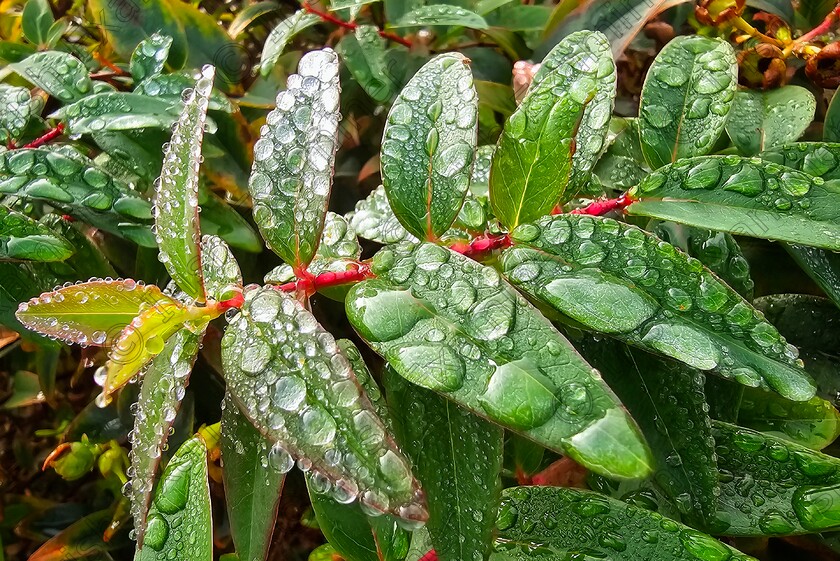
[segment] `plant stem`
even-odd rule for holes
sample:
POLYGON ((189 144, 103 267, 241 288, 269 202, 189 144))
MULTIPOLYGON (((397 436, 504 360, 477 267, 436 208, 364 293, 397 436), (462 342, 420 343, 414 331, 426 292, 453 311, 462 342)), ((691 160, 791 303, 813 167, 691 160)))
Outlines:
POLYGON ((24 146, 24 148, 36 148, 41 146, 51 141, 59 136, 63 133, 65 126, 63 123, 59 123, 55 127, 40 137, 37 138, 24 146))
MULTIPOLYGON (((318 9, 308 2, 304 2, 302 6, 305 11, 319 17, 326 22, 332 23, 346 29, 355 30, 359 25, 355 23, 345 21, 333 15, 318 9)), ((398 43, 410 48, 412 45, 411 41, 392 33, 382 30, 377 31, 381 37, 398 43)))
POLYGON ((277 287, 279 291, 288 292, 294 292, 300 290, 304 290, 309 294, 323 288, 360 281, 374 277, 368 264, 364 263, 359 263, 353 265, 349 270, 337 272, 327 272, 314 276, 310 274, 297 280, 286 283, 277 287))
POLYGON ((484 234, 468 242, 457 242, 449 246, 451 250, 466 256, 477 260, 482 257, 487 253, 497 249, 503 249, 511 246, 512 243, 508 234, 484 234))
POLYGON ((758 39, 763 42, 775 45, 779 47, 783 47, 785 46, 784 42, 764 34, 760 32, 741 17, 739 16, 731 20, 735 27, 754 38, 758 39))
POLYGON ((796 39, 796 42, 809 42, 816 38, 829 32, 834 23, 840 15, 840 4, 838 4, 825 18, 820 24, 808 32, 796 39))
MULTIPOLYGON (((572 210, 567 214, 577 214, 595 216, 602 216, 613 210, 622 210, 636 201, 625 193, 614 199, 604 199, 595 201, 584 207, 572 210)), ((552 210, 552 214, 563 214, 562 207, 559 205, 552 210)))

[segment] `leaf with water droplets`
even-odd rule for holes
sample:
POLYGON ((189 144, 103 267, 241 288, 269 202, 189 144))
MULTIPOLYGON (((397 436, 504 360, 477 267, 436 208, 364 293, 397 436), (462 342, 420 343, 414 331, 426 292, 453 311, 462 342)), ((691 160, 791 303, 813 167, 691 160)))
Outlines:
POLYGON ((169 51, 173 41, 172 37, 154 33, 148 38, 141 41, 134 50, 130 60, 129 69, 133 79, 138 83, 150 77, 160 75, 163 70, 169 55, 169 51))
POLYGON ((800 86, 791 85, 768 91, 743 90, 736 92, 732 105, 731 114, 726 122, 726 130, 733 143, 743 155, 752 155, 797 140, 813 120, 816 107, 816 100, 811 92, 800 86))
POLYGON ((382 143, 381 162, 383 183, 391 208, 406 230, 421 239, 436 239, 448 229, 455 219, 466 195, 477 138, 477 122, 478 102, 468 61, 462 54, 448 53, 436 56, 419 70, 400 93, 389 112, 382 143))
POLYGON ((45 225, 40 223, 21 213, 0 205, 0 260, 49 262, 65 260, 72 255, 74 251, 72 245, 62 236, 45 225))
POLYGON ((391 75, 391 69, 387 67, 385 40, 379 36, 379 31, 375 26, 367 25, 360 25, 352 35, 345 35, 339 42, 336 48, 342 59, 355 79, 369 96, 376 101, 382 103, 389 101, 393 96, 396 85, 391 75))
POLYGON ((649 454, 635 425, 600 378, 553 326, 492 269, 442 247, 428 243, 419 245, 403 244, 382 249, 375 257, 371 267, 377 278, 353 286, 346 299, 347 316, 358 333, 404 377, 415 384, 435 391, 465 407, 550 448, 569 454, 593 470, 622 477, 642 477, 650 471, 649 454))
POLYGON ((103 346, 110 346, 123 330, 143 310, 156 305, 177 305, 173 299, 162 293, 158 287, 129 280, 115 280, 105 279, 72 285, 47 292, 20 305, 16 316, 27 327, 48 336, 58 338, 68 343, 103 346))
POLYGON ((746 385, 771 389, 790 399, 807 400, 815 394, 813 383, 797 359, 797 352, 751 305, 694 259, 639 228, 613 220, 581 215, 559 215, 521 226, 511 234, 515 245, 502 255, 501 261, 505 276, 529 296, 548 305, 590 329, 607 334, 634 346, 672 357, 698 369, 711 371, 746 385))
POLYGON ((118 276, 115 270, 99 247, 87 233, 89 230, 86 225, 67 220, 59 214, 51 213, 43 216, 39 222, 59 233, 71 244, 74 249, 73 255, 61 263, 55 263, 50 266, 58 276, 68 279, 114 278, 118 276))
POLYGON ((396 28, 439 26, 458 26, 481 30, 487 29, 488 25, 484 18, 474 12, 458 6, 442 4, 421 6, 404 15, 392 25, 396 28))
POLYGON ((438 559, 445 561, 455 561, 485 559, 489 549, 499 497, 504 432, 502 428, 476 416, 436 393, 412 385, 389 368, 384 378, 390 406, 395 413, 401 447, 411 458, 427 498, 429 517, 427 524, 438 559))
POLYGON ((766 536, 799 534, 820 531, 840 524, 840 460, 773 436, 713 420, 713 434, 715 438, 722 492, 719 498, 718 521, 713 529, 717 533, 736 536, 766 536))
POLYGON ((267 76, 271 72, 288 43, 295 35, 308 28, 322 21, 317 15, 307 13, 305 10, 299 10, 278 24, 270 33, 265 42, 262 53, 259 68, 260 72, 263 76, 267 76))
POLYGON ((254 218, 269 247, 296 270, 305 269, 316 253, 324 222, 333 176, 339 118, 339 80, 338 56, 329 48, 308 53, 299 60, 298 72, 287 79, 287 90, 278 93, 275 109, 268 114, 263 132, 254 147, 254 162, 248 188, 254 201, 254 218))
POLYGON ((721 39, 696 36, 679 36, 668 43, 656 57, 649 71, 642 90, 639 112, 640 134, 644 157, 654 170, 682 158, 704 155, 710 152, 724 128, 733 100, 737 84, 737 66, 734 52, 729 43, 721 39))
MULTIPOLYGON (((192 72, 180 72, 176 73, 149 76, 137 85, 133 93, 138 94, 143 94, 167 101, 171 104, 176 104, 182 100, 182 92, 195 86, 196 79, 200 78, 200 73, 192 72)), ((234 113, 234 107, 228 98, 220 91, 214 88, 210 93, 208 109, 212 111, 222 111, 228 113, 234 113)))
POLYGON ((181 110, 181 103, 171 100, 133 93, 107 91, 94 94, 61 108, 48 117, 61 120, 67 123, 67 133, 75 135, 101 133, 107 131, 116 131, 146 128, 169 129, 176 120, 181 110))
POLYGON ((152 217, 150 203, 144 199, 125 182, 110 175, 93 161, 75 152, 47 148, 27 149, 23 148, 0 153, 0 194, 17 196, 24 199, 43 201, 89 224, 106 231, 131 240, 146 247, 155 247, 155 242, 147 223, 152 217))
POLYGON ((239 249, 252 253, 260 253, 264 248, 263 240, 251 225, 232 205, 227 203, 224 199, 207 188, 199 187, 199 204, 201 208, 200 219, 200 229, 202 233, 218 236, 233 248, 239 249))
POLYGON ((713 519, 716 509, 716 497, 719 492, 718 475, 707 403, 704 394, 705 376, 696 370, 673 361, 659 358, 642 351, 634 350, 618 342, 587 339, 582 348, 583 354, 602 374, 609 385, 627 407, 650 444, 657 466, 652 480, 689 520, 706 521, 713 519))
POLYGON ((213 561, 212 518, 208 480, 207 447, 201 436, 196 435, 182 445, 167 465, 154 494, 154 498, 147 521, 144 543, 135 556, 136 561, 163 561, 173 559, 181 559, 193 561, 213 561))
POLYGON ((34 84, 63 103, 72 103, 90 94, 93 88, 87 69, 80 60, 67 53, 56 51, 46 51, 37 53, 8 66, 13 70, 28 81, 34 84))
POLYGON ((130 435, 131 442, 128 495, 131 502, 131 509, 138 547, 142 548, 147 527, 147 517, 156 470, 170 435, 170 429, 183 399, 193 363, 197 355, 202 333, 194 333, 186 329, 182 329, 168 339, 163 351, 153 359, 142 375, 142 384, 135 411, 134 427, 130 435))
POLYGON ((489 200, 489 180, 492 158, 495 149, 495 145, 483 145, 477 147, 470 179, 470 194, 480 200, 489 200))
POLYGON ((6 143, 19 140, 31 118, 39 113, 42 105, 40 98, 32 97, 28 88, 16 87, 5 84, 0 84, 0 139, 6 143))
POLYGON ((207 109, 214 76, 214 67, 206 66, 202 71, 201 76, 185 98, 184 109, 173 130, 171 139, 165 151, 161 174, 156 184, 155 211, 155 233, 160 253, 160 259, 175 282, 186 294, 200 302, 206 300, 201 260, 200 236, 198 202, 199 170, 201 162, 201 150, 207 109))
POLYGON ((831 403, 819 397, 815 397, 806 402, 794 402, 756 389, 748 388, 742 398, 738 415, 738 424, 791 441, 816 450, 824 448, 833 442, 840 434, 840 414, 831 403))
POLYGON ((355 210, 347 214, 347 220, 360 237, 383 244, 389 244, 407 240, 416 240, 403 226, 392 210, 383 186, 379 186, 365 198, 356 203, 355 210))
POLYGON ((208 297, 217 301, 222 301, 232 297, 237 288, 242 286, 242 275, 235 257, 225 242, 220 237, 207 235, 202 237, 202 245, 201 249, 203 274, 205 289, 208 297))
POLYGON ((272 443, 255 428, 230 397, 226 395, 222 410, 221 448, 224 484, 231 531, 238 559, 242 561, 263 561, 266 557, 275 525, 278 507, 290 458, 282 449, 274 450, 272 443))
POLYGON ((653 512, 588 491, 557 487, 533 486, 529 487, 515 487, 504 490, 497 525, 500 532, 492 561, 508 561, 533 559, 539 552, 539 557, 565 559, 568 554, 584 551, 597 558, 607 558, 614 561, 755 561, 754 559, 707 535, 653 512))
POLYGON ((840 251, 840 191, 835 183, 756 158, 743 158, 735 156, 706 156, 679 161, 654 172, 628 192, 636 201, 627 208, 628 213, 663 219, 708 229, 755 237, 790 242, 840 251))
POLYGON ((825 181, 840 179, 840 143, 820 142, 795 142, 761 152, 758 157, 773 163, 800 171, 814 177, 818 177, 825 181))
POLYGON ((409 465, 389 436, 367 397, 361 390, 350 364, 338 348, 333 337, 320 326, 315 318, 290 296, 269 287, 246 290, 244 304, 239 314, 231 319, 222 341, 222 356, 225 378, 232 398, 260 432, 275 442, 284 454, 291 455, 306 469, 312 469, 332 483, 334 493, 345 497, 360 497, 363 503, 379 511, 393 513, 410 520, 424 520, 426 515, 418 484, 411 473, 409 465))

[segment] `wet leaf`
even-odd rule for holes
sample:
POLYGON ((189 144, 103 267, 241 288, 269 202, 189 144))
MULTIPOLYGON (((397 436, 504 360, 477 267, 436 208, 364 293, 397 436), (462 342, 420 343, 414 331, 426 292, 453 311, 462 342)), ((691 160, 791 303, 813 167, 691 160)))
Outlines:
POLYGON ((840 193, 834 183, 770 162, 733 156, 708 156, 684 160, 655 171, 628 193, 633 197, 641 200, 630 205, 626 210, 632 214, 654 217, 699 227, 754 237, 785 241, 840 251, 840 193))
POLYGON ((199 302, 205 301, 205 292, 201 261, 200 235, 198 202, 199 170, 201 163, 201 151, 208 101, 213 82, 214 67, 206 66, 197 82, 184 101, 184 109, 173 130, 171 139, 165 151, 161 174, 156 184, 155 213, 155 231, 160 253, 160 258, 172 278, 181 290, 199 302))
POLYGON ((502 428, 476 416, 434 392, 413 386, 390 369, 385 378, 390 407, 397 415, 401 448, 410 456, 427 498, 429 517, 427 524, 438 559, 445 561, 459 561, 467 559, 484 559, 489 551, 499 498, 503 440, 504 432, 502 428))
POLYGON ((381 103, 389 101, 394 95, 396 86, 386 62, 385 40, 379 36, 379 31, 375 26, 365 25, 359 25, 352 35, 348 34, 341 39, 336 48, 343 61, 355 79, 372 99, 381 103))
POLYGON ((585 551, 598 558, 605 557, 615 561, 634 561, 638 560, 663 561, 747 561, 753 559, 703 533, 699 532, 653 512, 588 491, 555 487, 536 487, 514 487, 505 490, 497 524, 500 534, 492 561, 531 559, 534 553, 539 553, 541 557, 562 559, 561 555, 585 551))
POLYGON ((833 442, 840 434, 840 414, 831 403, 819 397, 815 397, 806 402, 794 402, 754 389, 748 389, 742 398, 738 416, 738 424, 791 441, 816 450, 824 448, 833 442))
POLYGON ((594 89, 594 94, 590 100, 584 103, 583 115, 576 130, 571 175, 567 189, 572 193, 580 191, 588 181, 593 168, 607 146, 606 139, 616 91, 616 71, 608 39, 600 32, 582 31, 571 34, 558 44, 543 60, 531 83, 530 91, 551 87, 556 92, 570 91, 573 97, 586 98, 594 89))
POLYGON ((21 304, 15 316, 28 328, 71 344, 110 346, 123 330, 143 310, 158 304, 176 306, 176 302, 153 285, 146 285, 130 280, 112 280, 106 279, 71 285, 48 292, 21 304))
POLYGON ((313 14, 310 14, 303 10, 299 10, 278 24, 271 32, 265 42, 262 53, 259 68, 262 76, 268 76, 271 72, 280 56, 288 43, 295 35, 321 21, 319 17, 313 14))
POLYGON ((236 39, 258 20, 265 15, 278 11, 280 7, 278 3, 272 0, 264 0, 243 7, 235 12, 235 16, 228 28, 228 33, 232 38, 236 39))
POLYGON ((797 351, 747 302, 694 259, 636 227, 609 219, 578 215, 560 215, 522 226, 513 232, 514 247, 503 253, 502 264, 506 277, 527 294, 591 329, 644 349, 669 356, 701 370, 711 371, 746 385, 771 389, 790 399, 807 400, 814 396, 814 385, 797 360, 797 351))
POLYGON ((41 105, 40 99, 32 97, 28 88, 10 86, 6 84, 0 84, 0 140, 7 142, 19 140, 31 118, 39 113, 41 105))
POLYGON ((139 561, 165 561, 171 555, 177 559, 189 559, 193 561, 213 561, 212 522, 207 463, 207 447, 201 436, 196 435, 182 445, 167 465, 155 490, 153 503, 149 512, 143 546, 134 557, 139 561))
POLYGON ((602 374, 609 385, 628 408, 634 420, 639 424, 656 460, 656 470, 651 480, 675 503, 682 515, 690 520, 705 522, 712 520, 716 510, 716 498, 719 491, 717 466, 714 455, 714 443, 704 390, 705 376, 696 370, 672 361, 659 358, 616 342, 586 340, 582 348, 584 355, 602 374))
POLYGON ((167 341, 163 351, 144 369, 140 394, 137 402, 133 430, 130 434, 131 450, 129 455, 130 461, 130 475, 129 496, 138 546, 142 548, 147 527, 147 517, 156 471, 170 435, 170 429, 184 397, 191 369, 197 355, 202 333, 194 333, 182 328, 167 341))
POLYGON ((165 66, 173 40, 171 37, 162 35, 158 33, 154 33, 148 38, 141 41, 134 50, 131 56, 129 68, 133 79, 138 83, 148 78, 161 74, 165 66))
POLYGON ((720 39, 695 36, 680 36, 668 43, 657 56, 648 72, 642 92, 639 111, 642 148, 645 158, 653 170, 682 158, 704 155, 711 151, 715 142, 722 132, 732 104, 737 84, 737 66, 733 50, 729 43, 720 39))
POLYGON ((381 420, 377 417, 368 398, 361 391, 350 364, 337 347, 334 340, 295 299, 270 287, 245 291, 245 302, 239 315, 231 319, 222 342, 224 374, 232 398, 260 432, 276 443, 276 450, 285 472, 293 466, 293 456, 303 468, 313 470, 332 483, 334 496, 347 503, 356 497, 375 510, 394 513, 409 520, 423 520, 425 516, 421 493, 406 461, 386 432, 381 420))
POLYGON ((43 216, 39 222, 59 233, 73 246, 74 252, 72 256, 63 262, 50 265, 56 274, 68 279, 113 278, 118 276, 115 270, 102 252, 100 248, 83 230, 89 230, 86 226, 65 219, 60 215, 52 213, 43 216))
POLYGON ((495 149, 495 145, 485 145, 477 147, 470 182, 470 193, 477 198, 487 200, 489 196, 489 180, 492 158, 495 149))
POLYGON ((0 193, 28 199, 41 200, 89 224, 133 241, 146 247, 155 247, 155 242, 147 223, 152 217, 150 203, 144 199, 126 183, 108 174, 91 160, 76 153, 39 148, 11 150, 0 154, 0 193))
POLYGON ((264 132, 254 147, 254 162, 248 188, 254 201, 254 218, 269 247, 296 270, 305 269, 315 254, 322 231, 332 180, 337 145, 339 99, 338 56, 330 49, 309 52, 301 58, 297 73, 287 79, 287 90, 278 93, 275 109, 268 115, 264 132))
POLYGON ((484 18, 469 10, 458 6, 443 4, 421 6, 407 13, 394 23, 393 27, 398 28, 440 26, 459 26, 474 29, 486 29, 488 25, 484 18))
POLYGON ((357 232, 360 237, 382 244, 389 244, 409 240, 417 240, 403 226, 392 210, 383 186, 379 187, 370 193, 368 197, 357 202, 354 210, 346 216, 350 226, 357 232))
POLYGON ((242 414, 230 396, 226 396, 223 406, 221 448, 224 465, 223 474, 231 530, 237 555, 241 561, 263 561, 267 555, 276 521, 277 510, 286 474, 285 466, 277 461, 287 461, 288 456, 280 450, 274 451, 271 442, 256 430, 246 416, 242 414))
POLYGON ((38 375, 30 371, 19 370, 12 375, 11 394, 6 398, 2 404, 2 409, 6 410, 38 404, 46 401, 46 397, 42 391, 38 375))
POLYGON ((840 143, 822 142, 795 142, 759 153, 759 157, 773 163, 795 169, 826 181, 840 179, 840 143))
POLYGON ((232 290, 242 285, 242 275, 235 257, 225 242, 218 237, 205 235, 202 239, 202 264, 205 289, 209 298, 219 301, 225 300, 233 296, 232 290))
MULTIPOLYGON (((181 102, 183 92, 194 87, 196 80, 200 78, 200 73, 190 72, 153 75, 146 78, 136 86, 133 93, 138 94, 144 94, 162 99, 174 104, 181 102)), ((234 108, 229 99, 220 91, 214 88, 210 93, 208 110, 215 111, 223 111, 227 113, 234 113, 234 108)))
POLYGON ((247 220, 234 208, 223 199, 208 189, 199 189, 199 204, 201 208, 200 219, 200 229, 202 233, 218 236, 231 246, 252 253, 260 253, 263 248, 263 242, 259 235, 247 220))
POLYGON ((19 62, 10 64, 9 67, 28 81, 40 88, 63 103, 70 103, 78 100, 92 93, 93 86, 85 66, 80 60, 67 53, 56 51, 46 51, 31 55, 19 62))
POLYGON ((398 245, 379 251, 371 267, 377 279, 361 282, 347 294, 347 315, 357 332, 405 378, 552 449, 566 453, 591 469, 620 477, 642 477, 650 471, 649 454, 630 418, 598 376, 541 314, 504 282, 494 270, 437 245, 398 245))
POLYGON ((767 91, 744 90, 736 92, 731 109, 731 114, 726 123, 726 130, 733 143, 743 155, 752 155, 797 140, 813 120, 816 107, 816 100, 811 92, 800 86, 790 85, 767 91))
POLYGON ((462 54, 448 53, 434 58, 421 68, 399 94, 388 115, 382 145, 381 161, 383 184, 391 207, 403 226, 420 239, 436 239, 448 229, 455 219, 466 195, 477 139, 477 121, 478 101, 467 59, 462 54))
POLYGON ((42 262, 59 261, 69 258, 73 253, 73 247, 63 236, 44 225, 35 221, 24 214, 12 210, 4 206, 0 206, 0 260, 27 261, 37 261, 42 262))
POLYGON ((91 95, 72 104, 64 106, 48 117, 66 121, 68 133, 74 135, 101 133, 108 131, 127 131, 143 128, 168 129, 175 123, 182 108, 180 102, 132 93, 108 91, 91 95))
POLYGON ((814 532, 840 525, 840 503, 837 499, 840 488, 840 461, 834 458, 782 439, 714 420, 713 427, 722 491, 719 500, 718 522, 714 528, 717 533, 736 536, 785 535, 814 532))

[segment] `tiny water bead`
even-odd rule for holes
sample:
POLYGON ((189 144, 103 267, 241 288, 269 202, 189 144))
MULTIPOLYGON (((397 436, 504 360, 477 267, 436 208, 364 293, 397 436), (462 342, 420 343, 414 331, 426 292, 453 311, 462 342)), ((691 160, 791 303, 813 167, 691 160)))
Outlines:
POLYGON ((53 50, 33 54, 9 66, 16 72, 51 95, 57 98, 64 103, 69 103, 80 99, 89 94, 92 88, 92 84, 86 67, 79 59, 67 53, 53 50))

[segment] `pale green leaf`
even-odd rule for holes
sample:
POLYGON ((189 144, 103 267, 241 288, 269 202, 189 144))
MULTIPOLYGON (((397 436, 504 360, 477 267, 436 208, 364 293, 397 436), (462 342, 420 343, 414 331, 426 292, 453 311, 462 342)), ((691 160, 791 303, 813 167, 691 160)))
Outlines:
POLYGON ((225 242, 217 236, 204 235, 202 239, 202 248, 201 246, 203 276, 206 293, 208 297, 214 300, 221 301, 232 297, 237 288, 242 286, 242 275, 235 257, 225 242))
POLYGON ((403 226, 392 210, 383 186, 380 186, 369 194, 367 198, 361 200, 356 203, 355 210, 347 215, 350 226, 357 232, 360 237, 383 244, 389 244, 409 240, 417 240, 403 226))
POLYGON ((40 98, 33 98, 28 88, 10 86, 6 84, 0 84, 0 139, 7 143, 16 141, 20 138, 31 118, 40 112, 41 104, 40 98))
POLYGON ((484 18, 468 9, 453 5, 446 4, 423 5, 404 15, 391 26, 398 28, 437 26, 459 26, 474 29, 486 29, 488 25, 484 18))
POLYGON ((80 60, 67 53, 55 51, 46 51, 34 54, 16 63, 9 65, 11 69, 61 102, 70 103, 78 100, 92 93, 93 86, 86 67, 80 60))
POLYGON ((97 93, 63 107, 53 113, 49 117, 65 121, 67 125, 67 132, 74 135, 91 134, 113 131, 126 131, 143 128, 169 129, 176 121, 182 109, 182 102, 131 93, 113 91, 97 93))
POLYGON ((74 251, 72 245, 57 232, 21 213, 0 205, 0 260, 49 262, 65 260, 72 255, 74 251))
POLYGON ((801 86, 789 85, 776 89, 765 91, 744 90, 736 92, 731 109, 731 113, 726 122, 726 130, 733 143, 742 154, 750 155, 797 140, 813 120, 816 107, 816 100, 811 92, 801 86))

